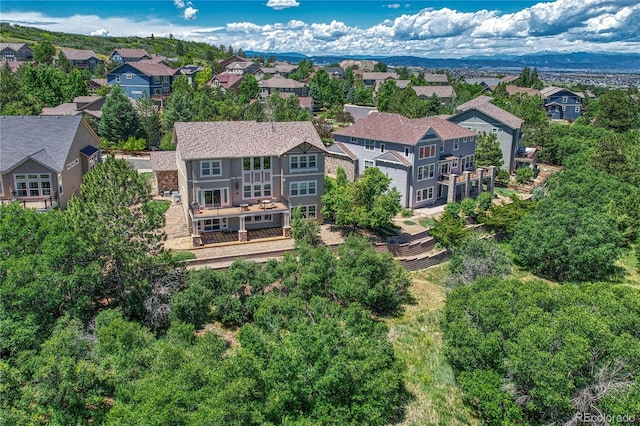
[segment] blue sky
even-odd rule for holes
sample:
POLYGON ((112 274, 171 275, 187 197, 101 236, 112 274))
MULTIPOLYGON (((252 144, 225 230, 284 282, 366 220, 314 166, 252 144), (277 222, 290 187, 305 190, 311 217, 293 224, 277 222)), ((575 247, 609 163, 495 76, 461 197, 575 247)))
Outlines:
POLYGON ((310 55, 331 54, 370 55, 410 55, 436 58, 502 54, 522 54, 543 51, 571 52, 582 51, 640 53, 640 0, 538 0, 487 1, 477 0, 388 1, 274 0, 133 0, 129 1, 109 0, 42 0, 38 1, 0 0, 0 20, 52 30, 83 34, 106 35, 168 36, 218 45, 222 44, 250 50, 268 52, 297 52, 310 55))

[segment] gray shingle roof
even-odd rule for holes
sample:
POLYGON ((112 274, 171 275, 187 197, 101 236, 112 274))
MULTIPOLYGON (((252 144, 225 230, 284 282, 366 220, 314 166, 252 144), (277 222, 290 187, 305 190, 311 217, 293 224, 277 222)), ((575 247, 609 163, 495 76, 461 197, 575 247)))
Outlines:
POLYGON ((0 171, 5 172, 29 157, 56 171, 63 170, 69 151, 82 120, 81 116, 0 116, 0 167, 0 171))
POLYGON ((97 54, 91 50, 71 49, 62 49, 60 52, 69 60, 87 60, 91 58, 99 59, 97 54))
POLYGON ((156 152, 151 152, 150 159, 151 167, 153 171, 177 171, 176 156, 176 151, 158 151, 156 152))
POLYGON ((513 129, 518 129, 522 127, 524 120, 512 114, 489 102, 483 102, 469 108, 461 109, 462 105, 458 107, 458 110, 463 111, 463 112, 472 109, 479 111, 486 115, 503 123, 513 129))
POLYGON ((178 157, 182 160, 191 160, 207 158, 239 158, 253 156, 279 156, 305 142, 323 151, 327 150, 311 122, 274 122, 236 121, 234 122, 190 122, 184 123, 178 122, 174 124, 174 130, 177 140, 178 157))

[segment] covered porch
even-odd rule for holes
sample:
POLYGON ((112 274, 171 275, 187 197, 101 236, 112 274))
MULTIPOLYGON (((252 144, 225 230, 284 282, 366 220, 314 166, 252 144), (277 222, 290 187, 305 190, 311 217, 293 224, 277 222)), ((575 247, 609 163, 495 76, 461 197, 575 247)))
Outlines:
POLYGON ((288 205, 275 199, 265 199, 255 203, 244 203, 237 206, 201 207, 196 204, 191 205, 189 211, 191 234, 194 246, 202 246, 206 244, 220 244, 225 243, 254 241, 258 239, 282 237, 283 238, 290 238, 291 234, 290 221, 291 214, 288 205))
POLYGON ((447 203, 458 201, 458 188, 461 188, 461 198, 469 197, 474 192, 476 196, 484 190, 484 185, 487 184, 487 191, 493 194, 495 185, 496 171, 496 166, 490 166, 487 168, 479 168, 474 171, 465 171, 461 174, 441 174, 437 182, 440 188, 446 188, 447 203))

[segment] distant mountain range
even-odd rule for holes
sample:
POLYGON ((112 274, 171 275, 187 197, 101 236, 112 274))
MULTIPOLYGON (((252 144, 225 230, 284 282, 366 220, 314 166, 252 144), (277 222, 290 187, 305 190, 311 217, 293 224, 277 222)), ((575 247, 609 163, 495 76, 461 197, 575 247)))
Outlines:
POLYGON ((308 56, 298 53, 267 53, 247 51, 246 55, 250 57, 262 55, 266 57, 273 56, 278 60, 296 63, 303 59, 311 59, 314 64, 323 65, 340 62, 344 60, 355 59, 380 61, 393 66, 415 66, 427 68, 467 68, 505 70, 512 69, 521 69, 525 67, 536 67, 540 70, 559 71, 566 71, 633 72, 638 73, 640 69, 640 54, 604 53, 589 53, 583 52, 567 53, 543 52, 519 56, 474 56, 457 59, 449 58, 439 59, 408 56, 368 56, 364 55, 326 56, 308 56))

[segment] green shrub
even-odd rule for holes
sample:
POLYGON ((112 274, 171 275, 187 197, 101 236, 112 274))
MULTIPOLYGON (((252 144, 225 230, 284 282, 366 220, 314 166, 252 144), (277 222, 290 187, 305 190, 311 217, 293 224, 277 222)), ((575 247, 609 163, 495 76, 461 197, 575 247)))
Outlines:
POLYGON ((409 209, 403 209, 401 213, 402 217, 405 218, 409 218, 413 216, 413 210, 409 209))

